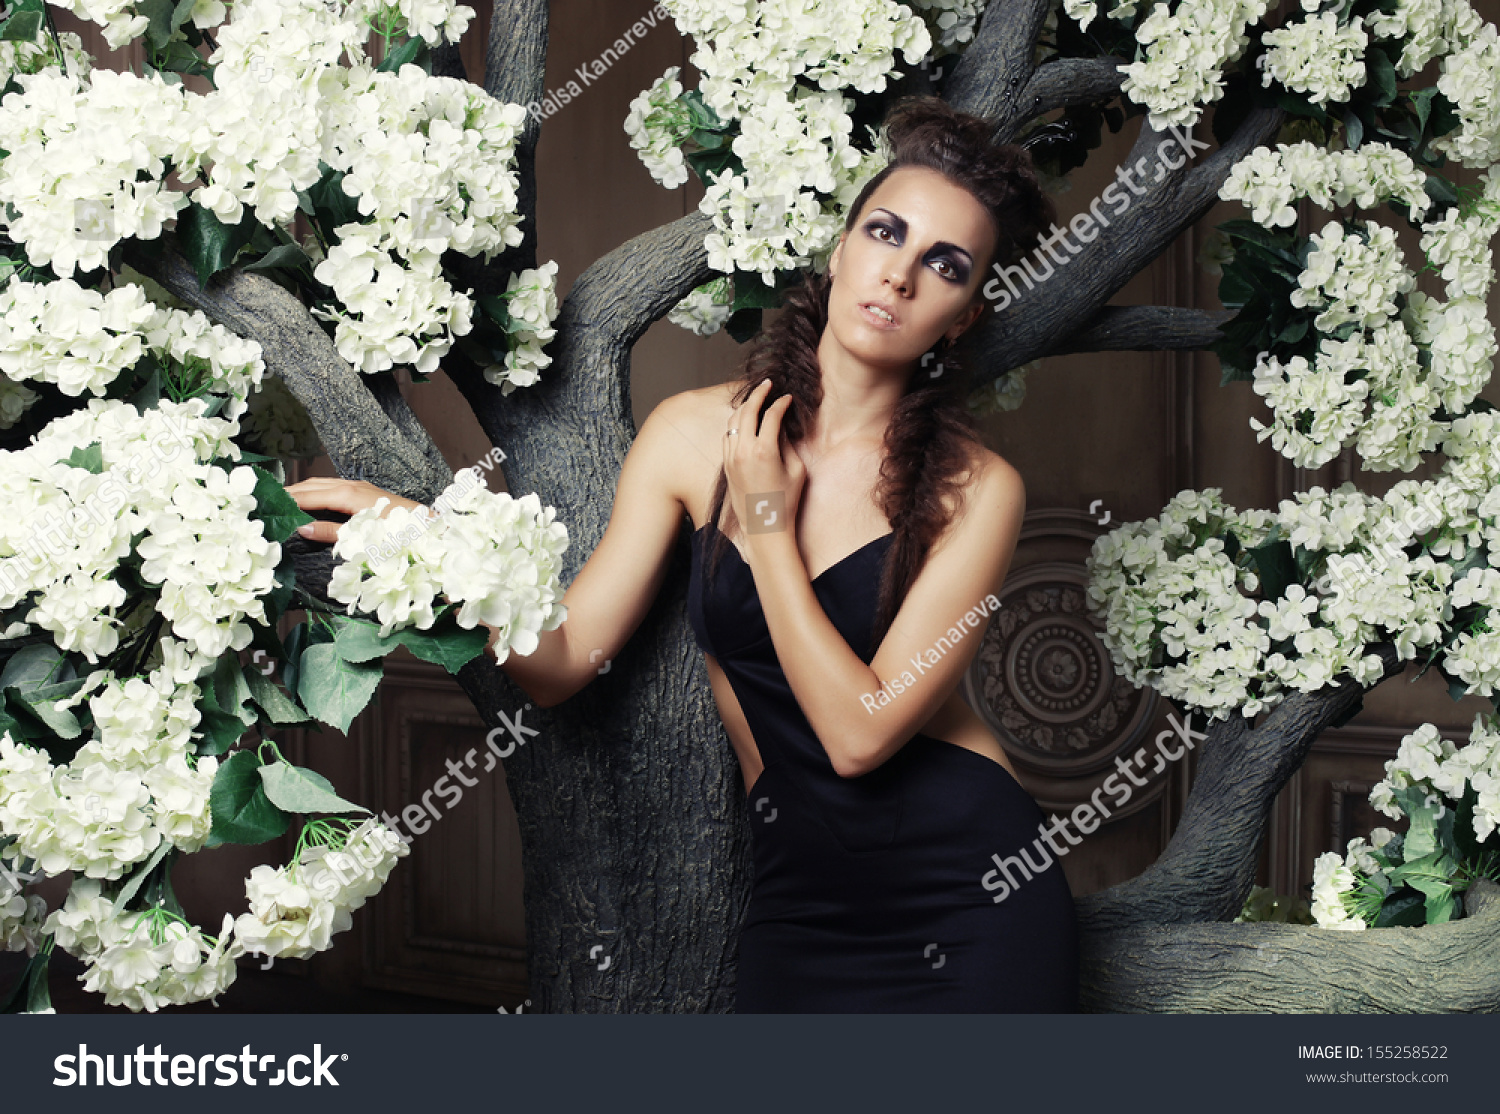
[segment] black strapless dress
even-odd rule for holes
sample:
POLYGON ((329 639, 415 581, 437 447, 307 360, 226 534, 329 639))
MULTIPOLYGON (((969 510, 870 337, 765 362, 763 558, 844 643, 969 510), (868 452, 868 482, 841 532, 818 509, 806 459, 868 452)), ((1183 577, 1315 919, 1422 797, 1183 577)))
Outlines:
MULTIPOLYGON (((1002 765, 977 752, 918 732, 884 764, 857 778, 839 777, 805 717, 780 667, 750 571, 732 544, 708 585, 705 564, 712 523, 693 533, 688 613, 699 647, 716 658, 735 692, 765 767, 749 792, 755 878, 739 944, 736 1012, 1074 1012, 1077 1008, 1077 927, 1072 892, 1045 840, 1033 848, 1046 821, 1038 805, 1002 765), (1014 886, 1003 886, 995 868, 1006 859, 1014 886)), ((811 582, 829 620, 867 665, 879 574, 892 534, 887 534, 850 554, 811 582)))

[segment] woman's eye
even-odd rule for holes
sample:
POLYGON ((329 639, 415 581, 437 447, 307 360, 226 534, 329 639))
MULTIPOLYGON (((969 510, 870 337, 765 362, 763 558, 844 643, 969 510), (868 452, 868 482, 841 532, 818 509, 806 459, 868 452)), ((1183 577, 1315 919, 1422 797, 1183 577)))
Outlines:
POLYGON ((890 230, 887 226, 879 224, 871 226, 873 233, 890 232, 890 230))

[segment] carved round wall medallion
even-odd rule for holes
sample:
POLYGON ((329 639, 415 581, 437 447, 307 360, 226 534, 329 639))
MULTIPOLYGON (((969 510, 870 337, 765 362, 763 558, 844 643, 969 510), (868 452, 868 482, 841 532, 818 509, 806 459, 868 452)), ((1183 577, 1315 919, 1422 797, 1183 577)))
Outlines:
MULTIPOLYGON (((972 708, 988 723, 1020 770, 1035 776, 1028 781, 1040 804, 1067 807, 1085 799, 1118 764, 1148 741, 1146 733, 1163 711, 1156 690, 1138 688, 1117 672, 1087 603, 1087 574, 1082 560, 1098 529, 1067 512, 1050 511, 1022 533, 1022 551, 1039 535, 1049 535, 1034 549, 1056 556, 1077 556, 1076 560, 1036 560, 1021 564, 1022 552, 1003 586, 1000 608, 991 618, 980 647, 965 676, 962 693, 972 708)), ((1130 814, 1159 795, 1169 779, 1162 772, 1141 786, 1131 785, 1131 800, 1117 813, 1130 814)))

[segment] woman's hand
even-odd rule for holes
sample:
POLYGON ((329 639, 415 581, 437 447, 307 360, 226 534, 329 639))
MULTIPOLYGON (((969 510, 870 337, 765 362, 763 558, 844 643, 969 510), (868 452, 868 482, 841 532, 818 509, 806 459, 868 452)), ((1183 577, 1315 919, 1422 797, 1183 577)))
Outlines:
POLYGON ((768 407, 757 430, 755 421, 771 385, 768 379, 761 383, 732 415, 728 429, 737 431, 724 437, 724 465, 732 507, 742 526, 741 534, 793 530, 807 468, 795 451, 782 452, 780 444, 781 420, 794 397, 788 392, 768 407))
MULTIPOLYGON (((331 510, 351 515, 373 506, 381 497, 391 501, 381 512, 382 518, 395 506, 414 508, 423 506, 416 501, 391 493, 365 481, 344 479, 337 477, 312 477, 287 487, 287 491, 304 511, 331 510)), ((329 521, 320 520, 304 525, 297 530, 300 535, 314 541, 331 544, 336 540, 341 524, 329 521)))

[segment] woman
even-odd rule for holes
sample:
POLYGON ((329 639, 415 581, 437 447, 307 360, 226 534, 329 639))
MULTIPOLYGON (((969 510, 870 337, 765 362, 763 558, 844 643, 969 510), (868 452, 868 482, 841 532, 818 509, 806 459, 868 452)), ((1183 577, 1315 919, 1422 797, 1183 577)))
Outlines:
MULTIPOLYGON (((750 799, 755 878, 739 946, 738 1012, 1064 1012, 1076 1009, 1076 926, 1071 892, 1061 869, 1035 869, 1017 855, 1044 822, 1038 806, 1019 784, 1002 747, 956 692, 999 594, 1025 512, 1020 475, 980 443, 962 403, 969 389, 950 348, 985 309, 980 291, 991 262, 1010 263, 1032 247, 1055 217, 1021 148, 991 145, 988 125, 931 97, 905 99, 886 120, 892 159, 856 199, 826 270, 788 293, 785 309, 757 342, 738 381, 667 398, 644 423, 623 465, 608 529, 564 596, 569 618, 529 656, 510 655, 502 667, 539 705, 552 706, 579 690, 634 632, 658 591, 685 513, 695 525, 688 611, 750 799)), ((367 484, 316 478, 290 488, 302 507, 358 511, 386 493, 367 484)), ((333 541, 337 525, 323 521, 304 529, 314 540, 333 541)))

